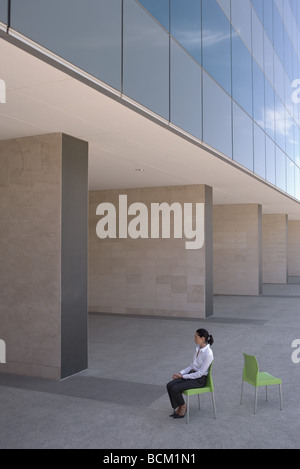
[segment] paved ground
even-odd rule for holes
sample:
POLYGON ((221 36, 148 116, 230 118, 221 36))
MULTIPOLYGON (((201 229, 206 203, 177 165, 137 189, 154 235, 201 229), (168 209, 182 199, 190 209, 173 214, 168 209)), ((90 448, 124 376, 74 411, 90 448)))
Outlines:
POLYGON ((89 318, 89 369, 73 377, 57 382, 0 373, 0 448, 75 448, 128 449, 275 448, 300 448, 300 364, 294 364, 291 357, 294 350, 291 345, 295 339, 300 339, 300 284, 290 284, 285 286, 264 285, 264 294, 260 297, 215 296, 215 316, 205 320, 196 320, 115 316, 91 314, 89 318), (196 396, 191 403, 190 423, 169 418, 170 408, 165 386, 173 372, 189 364, 194 350, 194 331, 200 327, 206 327, 216 340, 213 346, 215 357, 213 369, 217 415, 214 421, 210 394, 202 395, 202 410, 198 412, 196 396), (270 387, 268 403, 263 389, 259 391, 257 415, 253 414, 254 388, 246 384, 244 388, 244 402, 240 407, 240 394, 243 363, 242 351, 257 355, 261 371, 267 371, 283 379, 283 411, 279 410, 278 386, 270 387))

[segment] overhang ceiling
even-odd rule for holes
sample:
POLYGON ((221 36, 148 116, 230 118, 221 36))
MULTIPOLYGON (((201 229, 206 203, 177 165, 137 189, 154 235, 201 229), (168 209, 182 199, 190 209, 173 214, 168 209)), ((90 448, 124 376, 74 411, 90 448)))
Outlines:
POLYGON ((250 173, 231 164, 230 160, 219 156, 187 138, 183 138, 165 125, 158 125, 154 118, 149 118, 142 112, 137 112, 127 105, 120 104, 121 99, 114 99, 62 70, 31 54, 0 37, 0 79, 5 80, 7 91, 7 104, 0 104, 0 140, 51 133, 63 132, 89 142, 89 190, 117 189, 199 184, 206 184, 213 187, 214 204, 262 204, 263 213, 287 213, 290 219, 300 219, 300 204, 276 189, 266 184, 250 173))

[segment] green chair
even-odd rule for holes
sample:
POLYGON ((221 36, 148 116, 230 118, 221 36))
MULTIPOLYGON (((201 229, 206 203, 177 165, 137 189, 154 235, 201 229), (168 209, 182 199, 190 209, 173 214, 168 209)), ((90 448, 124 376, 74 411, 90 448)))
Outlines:
POLYGON ((214 417, 216 420, 216 411, 214 393, 214 388, 211 371, 212 365, 213 364, 211 364, 208 372, 206 386, 202 388, 197 388, 189 389, 182 392, 187 396, 187 400, 186 421, 187 425, 189 422, 189 397, 193 395, 198 395, 198 405, 200 411, 200 394, 208 393, 208 392, 212 393, 212 400, 214 413, 214 417))
POLYGON ((255 356, 249 355, 243 353, 244 357, 244 364, 242 382, 241 397, 240 404, 242 404, 243 389, 244 381, 254 386, 255 388, 255 392, 254 413, 256 413, 257 407, 257 395, 258 387, 265 386, 266 388, 266 402, 268 399, 267 386, 272 385, 279 384, 280 410, 282 410, 282 387, 281 389, 282 380, 273 376, 266 372, 259 372, 258 364, 255 356))

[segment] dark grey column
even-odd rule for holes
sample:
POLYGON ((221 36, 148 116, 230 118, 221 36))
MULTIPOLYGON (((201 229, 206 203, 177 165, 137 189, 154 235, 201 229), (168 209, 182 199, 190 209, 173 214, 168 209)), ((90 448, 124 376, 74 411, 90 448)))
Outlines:
POLYGON ((87 308, 87 250, 88 242, 87 238, 88 222, 88 143, 63 134, 62 139, 62 218, 61 241, 61 379, 87 368, 88 364, 87 321, 88 321, 87 308))
POLYGON ((263 292, 263 282, 262 261, 262 206, 258 204, 258 232, 259 230, 258 237, 258 249, 259 257, 258 266, 259 270, 258 281, 259 283, 258 288, 259 294, 260 296, 263 292))
POLYGON ((205 307, 206 317, 213 315, 213 196, 212 187, 205 186, 205 303, 206 303, 205 307))

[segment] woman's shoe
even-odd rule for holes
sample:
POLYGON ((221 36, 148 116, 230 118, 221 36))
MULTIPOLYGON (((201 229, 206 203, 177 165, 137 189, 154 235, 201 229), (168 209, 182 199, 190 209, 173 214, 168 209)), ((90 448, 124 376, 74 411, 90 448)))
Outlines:
POLYGON ((170 417, 174 417, 174 415, 177 415, 177 411, 176 413, 177 408, 175 409, 174 409, 172 414, 170 414, 170 417))
POLYGON ((185 417, 186 413, 183 415, 175 414, 173 417, 174 419, 183 418, 185 417))

